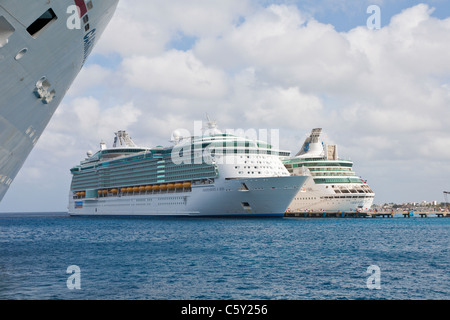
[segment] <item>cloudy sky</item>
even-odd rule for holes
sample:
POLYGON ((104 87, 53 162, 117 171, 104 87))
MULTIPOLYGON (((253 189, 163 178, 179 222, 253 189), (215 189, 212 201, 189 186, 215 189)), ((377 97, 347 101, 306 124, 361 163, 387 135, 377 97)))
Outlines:
POLYGON ((450 3, 446 0, 421 2, 412 0, 289 0, 281 1, 259 0, 121 0, 116 15, 0 205, 1 212, 36 211, 66 211, 71 177, 69 169, 84 158, 88 150, 96 151, 102 138, 111 146, 115 130, 128 130, 137 144, 148 146, 168 145, 173 130, 182 128, 193 132, 195 121, 204 120, 206 112, 224 129, 277 129, 280 133, 280 147, 296 154, 311 128, 322 127, 326 135, 326 142, 338 144, 339 157, 353 160, 356 173, 366 179, 376 194, 375 203, 444 200, 442 190, 450 190, 450 3), (371 5, 378 5, 381 10, 380 29, 369 29, 366 22, 371 16, 366 9, 371 5))

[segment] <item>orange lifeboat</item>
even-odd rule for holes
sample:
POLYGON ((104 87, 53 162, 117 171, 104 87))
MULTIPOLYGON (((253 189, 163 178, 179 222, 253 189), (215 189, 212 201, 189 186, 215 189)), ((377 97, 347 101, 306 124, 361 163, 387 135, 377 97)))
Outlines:
POLYGON ((167 189, 171 190, 175 189, 175 184, 167 184, 167 189))
POLYGON ((148 185, 149 186, 145 186, 145 191, 151 191, 152 190, 152 186, 148 185))
POLYGON ((141 192, 144 192, 145 190, 145 186, 141 186, 137 189, 141 192))
POLYGON ((118 193, 118 189, 115 188, 111 190, 112 195, 113 194, 117 194, 118 193))
POLYGON ((153 185, 152 187, 152 191, 159 191, 160 190, 160 186, 158 185, 153 185))
POLYGON ((183 184, 181 183, 176 183, 175 185, 175 189, 182 189, 183 188, 183 184))
POLYGON ((167 185, 165 184, 161 184, 160 186, 160 190, 167 190, 167 185))
POLYGON ((128 187, 127 190, 128 193, 133 192, 133 188, 132 187, 128 187))
POLYGON ((183 184, 183 188, 190 188, 191 186, 191 182, 184 182, 183 184))

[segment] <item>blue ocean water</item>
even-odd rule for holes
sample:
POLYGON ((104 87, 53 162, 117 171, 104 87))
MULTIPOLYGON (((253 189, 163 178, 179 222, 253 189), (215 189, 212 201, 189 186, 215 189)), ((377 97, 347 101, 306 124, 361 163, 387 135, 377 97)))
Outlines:
POLYGON ((225 218, 128 218, 112 219, 100 218, 90 219, 69 217, 64 213, 37 213, 33 214, 0 214, 0 299, 82 299, 221 300, 296 300, 379 299, 448 299, 450 295, 450 219, 442 218, 358 218, 329 218, 319 219, 291 218, 239 219, 225 218), (80 289, 69 289, 67 268, 73 265, 79 266, 80 289), (367 283, 370 276, 368 266, 379 266, 379 289, 370 289, 367 283))

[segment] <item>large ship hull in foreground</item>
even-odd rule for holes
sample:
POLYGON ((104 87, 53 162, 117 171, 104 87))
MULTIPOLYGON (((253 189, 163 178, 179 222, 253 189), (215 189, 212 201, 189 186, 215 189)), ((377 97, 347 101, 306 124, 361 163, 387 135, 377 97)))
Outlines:
POLYGON ((175 146, 166 148, 139 148, 134 145, 125 132, 117 132, 115 147, 108 149, 103 143, 100 151, 94 155, 89 154, 87 159, 71 169, 73 177, 69 197, 69 214, 73 216, 284 216, 286 209, 307 178, 302 176, 290 176, 279 157, 281 151, 275 150, 267 144, 216 132, 210 135, 177 139, 175 146))
POLYGON ((301 175, 309 177, 291 203, 288 210, 292 212, 313 211, 343 212, 348 211, 366 211, 370 209, 373 203, 375 194, 366 182, 356 175, 352 169, 353 165, 352 161, 338 158, 337 149, 337 145, 325 145, 321 139, 322 129, 312 129, 311 135, 307 137, 300 151, 295 157, 282 160, 285 166, 292 175, 301 175))
POLYGON ((114 14, 118 0, 60 0, 56 1, 38 0, 0 0, 0 72, 1 76, 0 81, 0 200, 3 198, 9 187, 35 145, 67 91, 79 72, 96 43, 114 14))

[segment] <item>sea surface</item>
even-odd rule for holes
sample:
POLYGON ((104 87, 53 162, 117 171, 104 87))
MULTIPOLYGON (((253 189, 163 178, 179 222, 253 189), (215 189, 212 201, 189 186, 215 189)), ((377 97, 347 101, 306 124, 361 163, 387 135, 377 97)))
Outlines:
POLYGON ((450 219, 446 218, 300 218, 266 218, 262 219, 230 218, 71 218, 65 213, 1 213, 0 218, 0 299, 51 300, 55 299, 72 300, 284 300, 336 300, 341 299, 388 300, 441 300, 450 298, 450 219))

